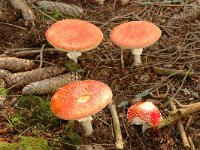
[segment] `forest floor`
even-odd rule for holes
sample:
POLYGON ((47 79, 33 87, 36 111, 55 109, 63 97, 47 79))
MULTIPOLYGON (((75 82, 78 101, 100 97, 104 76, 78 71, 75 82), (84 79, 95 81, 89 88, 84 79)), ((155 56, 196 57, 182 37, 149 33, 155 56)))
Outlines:
MULTIPOLYGON (((137 101, 135 96, 147 90, 152 90, 152 94, 146 96, 139 101, 152 101, 161 111, 164 117, 170 115, 171 109, 169 103, 169 98, 173 97, 183 104, 190 104, 200 101, 200 10, 200 3, 196 0, 186 0, 182 3, 151 2, 137 1, 131 0, 127 5, 123 6, 113 0, 106 0, 104 5, 100 5, 94 4, 87 1, 75 0, 54 0, 57 1, 72 4, 82 7, 85 11, 83 15, 79 17, 68 17, 56 12, 47 14, 57 20, 68 18, 76 18, 89 21, 99 27, 104 34, 104 38, 98 47, 93 50, 84 53, 78 60, 78 66, 81 70, 82 79, 92 79, 104 82, 111 87, 113 94, 113 99, 116 104, 122 132, 125 150, 149 150, 162 149, 160 150, 175 149, 179 150, 185 149, 178 129, 176 123, 156 131, 149 129, 143 133, 140 126, 131 125, 126 118, 126 113, 129 106, 137 101), (116 26, 124 22, 138 20, 147 20, 157 25, 161 29, 162 34, 159 40, 154 44, 145 48, 141 58, 143 63, 138 66, 133 66, 134 59, 129 50, 124 50, 122 55, 122 50, 117 46, 113 44, 109 38, 110 31, 116 26), (167 69, 186 70, 185 76, 180 76, 175 74, 166 74, 162 75, 155 71, 155 67, 161 67, 167 69), (189 71, 196 72, 192 77, 186 76, 189 71), (122 60, 123 55, 124 63, 122 60)), ((0 142, 5 141, 10 143, 14 143, 19 141, 20 136, 26 136, 46 139, 49 145, 53 149, 64 149, 68 150, 75 149, 77 145, 97 145, 104 149, 115 149, 115 139, 113 129, 112 118, 108 108, 96 114, 92 123, 94 128, 94 132, 92 136, 85 137, 83 133, 80 123, 57 119, 51 112, 49 108, 49 104, 52 94, 44 95, 21 95, 21 89, 17 89, 10 87, 6 93, 6 99, 4 103, 0 108, 0 142)), ((45 43, 45 49, 52 48, 45 38, 45 32, 54 21, 50 18, 41 13, 40 8, 36 8, 30 5, 36 16, 34 26, 24 21, 21 11, 12 7, 8 0, 0 0, 0 54, 14 50, 21 50, 27 48, 40 50, 45 43)), ((181 120, 188 138, 191 137, 195 147, 200 150, 200 113, 198 112, 185 117, 181 120)), ((50 66, 53 64, 60 66, 66 66, 66 63, 71 63, 65 52, 50 51, 46 50, 43 55, 43 66, 50 66)), ((39 53, 24 58, 32 60, 39 64, 40 60, 40 54, 39 53)))

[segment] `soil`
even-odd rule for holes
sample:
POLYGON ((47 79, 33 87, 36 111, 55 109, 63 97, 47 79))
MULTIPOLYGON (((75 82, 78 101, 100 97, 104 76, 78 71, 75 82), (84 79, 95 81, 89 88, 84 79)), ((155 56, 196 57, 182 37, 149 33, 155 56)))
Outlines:
MULTIPOLYGON (((145 2, 131 1, 126 6, 121 6, 119 2, 115 4, 114 0, 106 0, 104 5, 93 4, 88 1, 80 1, 73 0, 69 1, 63 0, 54 0, 80 6, 84 8, 85 12, 79 19, 87 20, 100 28, 104 34, 104 38, 102 42, 98 47, 91 51, 84 53, 78 60, 79 67, 83 70, 82 75, 82 79, 92 79, 104 82, 112 88, 113 94, 113 99, 117 106, 127 101, 126 107, 117 107, 117 109, 121 125, 125 149, 127 150, 176 149, 185 149, 181 139, 179 131, 176 124, 171 125, 159 130, 153 130, 149 129, 143 133, 140 126, 131 125, 126 118, 127 109, 136 101, 134 96, 146 90, 157 87, 161 84, 165 84, 169 86, 169 91, 165 97, 157 97, 148 95, 140 101, 153 101, 155 105, 159 107, 164 117, 170 114, 169 98, 175 95, 176 99, 183 104, 195 103, 200 101, 200 80, 199 76, 200 72, 200 13, 198 10, 200 3, 195 0, 188 0, 182 3, 175 3, 153 2, 145 4, 145 2), (142 56, 142 64, 139 66, 133 66, 134 59, 129 50, 122 50, 117 46, 113 44, 109 38, 109 34, 112 28, 124 22, 137 20, 146 20, 155 23, 161 29, 162 33, 161 38, 154 44, 144 49, 142 56), (187 78, 169 75, 160 75, 153 70, 154 66, 168 68, 188 70, 197 73, 193 77, 187 78), (121 59, 123 51, 124 67, 123 69, 121 59)), ((0 54, 16 49, 31 48, 41 49, 42 45, 46 43, 46 48, 53 48, 46 40, 44 34, 46 30, 53 22, 51 19, 45 16, 36 9, 33 8, 37 18, 33 25, 27 22, 23 19, 21 11, 13 8, 8 0, 0 0, 0 54)), ((97 114, 93 121, 94 133, 91 137, 85 137, 78 122, 74 122, 74 129, 81 137, 80 145, 99 145, 106 149, 115 149, 115 139, 112 126, 112 119, 108 108, 106 108, 97 114)), ((21 93, 21 89, 11 89, 8 97, 3 108, 4 114, 0 116, 0 130, 5 128, 9 129, 9 132, 0 136, 0 142, 3 138, 10 142, 15 142, 18 135, 24 135, 33 136, 35 135, 29 127, 26 128, 18 126, 14 128, 10 127, 9 119, 11 115, 15 113, 15 106, 19 101, 18 97, 21 93)), ((62 130, 68 123, 68 121, 59 120, 61 123, 54 126, 49 130, 40 130, 40 135, 45 138, 50 142, 57 140, 57 144, 53 149, 65 149, 69 150, 74 147, 72 143, 66 143, 62 130)), ((191 137, 196 148, 200 150, 200 113, 195 113, 190 116, 186 116, 181 120, 186 130, 187 136, 191 137)), ((65 66, 65 62, 70 62, 65 53, 59 52, 52 52, 43 54, 44 61, 61 66, 65 66)), ((39 54, 25 58, 38 60, 39 54)), ((162 94, 166 93, 166 87, 163 87, 158 90, 162 94)), ((50 100, 51 94, 41 96, 50 100)), ((47 62, 43 65, 50 66, 47 62)))

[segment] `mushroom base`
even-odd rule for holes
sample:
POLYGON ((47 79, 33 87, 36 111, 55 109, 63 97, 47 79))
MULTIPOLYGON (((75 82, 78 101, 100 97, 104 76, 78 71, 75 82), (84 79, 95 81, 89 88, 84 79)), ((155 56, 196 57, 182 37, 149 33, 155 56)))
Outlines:
POLYGON ((132 124, 138 125, 142 125, 142 130, 144 133, 146 129, 151 128, 152 127, 143 120, 138 117, 135 117, 132 122, 132 124))
POLYGON ((77 59, 80 55, 81 56, 82 53, 80 52, 68 52, 67 55, 69 58, 73 60, 77 63, 77 59))
POLYGON ((81 124, 83 128, 85 131, 85 135, 88 136, 92 134, 93 132, 93 128, 91 122, 93 119, 91 116, 87 116, 89 117, 82 118, 77 121, 81 122, 81 124))
POLYGON ((142 54, 143 48, 139 48, 137 49, 132 49, 131 52, 133 56, 134 54, 134 65, 136 66, 142 63, 140 55, 142 54))

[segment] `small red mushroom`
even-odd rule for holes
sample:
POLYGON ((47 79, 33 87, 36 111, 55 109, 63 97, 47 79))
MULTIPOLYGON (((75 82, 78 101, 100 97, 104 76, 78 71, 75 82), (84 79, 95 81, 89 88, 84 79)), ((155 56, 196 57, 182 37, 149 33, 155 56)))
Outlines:
POLYGON ((58 117, 62 119, 69 120, 78 120, 82 125, 85 131, 85 135, 89 135, 92 134, 93 130, 91 123, 92 119, 91 115, 95 114, 100 111, 110 103, 112 99, 112 92, 109 86, 101 82, 93 80, 84 80, 80 81, 72 82, 66 85, 61 88, 53 95, 51 100, 50 107, 53 113, 58 117))
POLYGON ((128 109, 127 116, 128 120, 133 124, 139 125, 143 125, 142 126, 143 133, 147 128, 154 128, 158 127, 158 126, 163 119, 161 114, 158 108, 151 102, 140 102, 133 105, 128 109))

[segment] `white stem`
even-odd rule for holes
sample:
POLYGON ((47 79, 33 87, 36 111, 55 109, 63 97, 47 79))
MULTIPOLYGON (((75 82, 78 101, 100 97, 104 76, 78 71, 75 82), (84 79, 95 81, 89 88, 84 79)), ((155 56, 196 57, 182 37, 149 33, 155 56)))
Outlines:
POLYGON ((136 66, 142 63, 141 60, 140 54, 141 56, 143 49, 144 48, 139 48, 137 49, 132 49, 131 52, 133 56, 134 54, 134 65, 136 66))
POLYGON ((80 55, 81 57, 81 52, 75 52, 77 51, 73 52, 68 52, 67 55, 68 57, 77 63, 77 59, 80 55))
POLYGON ((93 132, 93 128, 91 122, 93 119, 91 116, 89 116, 78 120, 80 123, 81 121, 81 124, 83 128, 85 131, 85 135, 88 136, 92 134, 93 132))

